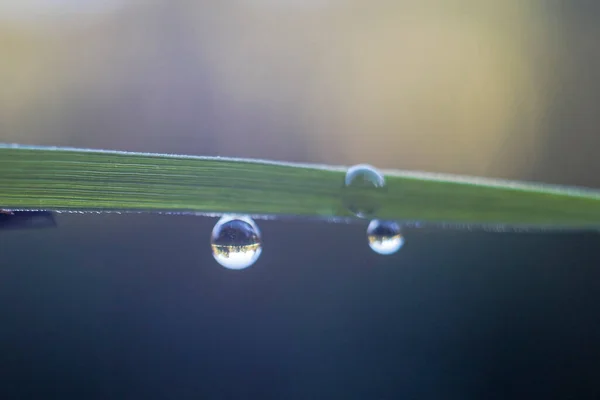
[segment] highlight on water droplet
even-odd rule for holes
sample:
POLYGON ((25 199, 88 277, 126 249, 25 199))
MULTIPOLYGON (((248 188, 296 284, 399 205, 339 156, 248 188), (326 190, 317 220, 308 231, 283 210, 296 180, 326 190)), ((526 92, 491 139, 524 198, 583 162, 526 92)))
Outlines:
POLYGON ((342 196, 344 205, 347 209, 358 217, 365 218, 374 216, 380 207, 380 201, 379 197, 385 187, 385 178, 379 171, 372 166, 367 164, 359 164, 348 169, 345 178, 342 196))
POLYGON ((236 270, 244 269, 251 266, 259 257, 262 251, 262 244, 260 231, 257 225, 250 217, 235 215, 224 215, 216 224, 212 231, 211 238, 211 246, 213 255, 216 261, 225 268, 236 270))
POLYGON ((372 220, 368 226, 367 231, 367 236, 369 244, 372 250, 381 255, 389 255, 398 251, 404 245, 404 239, 400 232, 400 227, 396 222, 388 221, 372 220))

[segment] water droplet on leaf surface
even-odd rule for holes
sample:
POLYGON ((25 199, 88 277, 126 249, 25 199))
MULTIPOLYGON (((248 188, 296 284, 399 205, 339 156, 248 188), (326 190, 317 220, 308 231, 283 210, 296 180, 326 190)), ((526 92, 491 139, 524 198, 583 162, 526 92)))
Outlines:
POLYGON ((395 253, 404 245, 404 239, 401 234, 399 225, 395 222, 391 221, 372 220, 367 229, 367 234, 369 245, 373 251, 379 254, 388 255, 395 253))
POLYGON ((347 209, 358 217, 365 218, 374 216, 380 206, 380 195, 384 192, 385 186, 385 180, 383 175, 373 167, 367 164, 359 164, 348 169, 345 177, 343 193, 343 201, 344 205, 347 209))
POLYGON ((252 265, 259 257, 262 251, 262 244, 260 231, 254 221, 250 217, 243 216, 225 215, 218 221, 213 229, 211 237, 211 246, 213 255, 216 261, 225 268, 237 270, 243 269, 252 265))

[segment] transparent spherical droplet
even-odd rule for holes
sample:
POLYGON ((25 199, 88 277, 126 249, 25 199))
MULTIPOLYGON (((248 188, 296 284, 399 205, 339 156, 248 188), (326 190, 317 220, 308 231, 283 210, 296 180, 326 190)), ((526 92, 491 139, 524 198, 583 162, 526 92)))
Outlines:
POLYGON ((385 180, 383 175, 372 166, 365 164, 361 164, 349 168, 346 174, 345 179, 343 193, 343 201, 344 205, 347 209, 358 217, 365 218, 374 216, 379 209, 381 201, 380 197, 385 188, 385 180))
POLYGON ((395 253, 404 245, 404 239, 400 232, 400 227, 396 222, 388 221, 372 220, 367 229, 367 234, 369 245, 373 251, 379 254, 388 255, 395 253))
POLYGON ((211 246, 213 255, 217 262, 226 268, 231 269, 238 270, 246 268, 252 265, 259 257, 262 251, 261 234, 255 222, 249 217, 243 216, 225 215, 218 221, 213 229, 211 237, 211 246))

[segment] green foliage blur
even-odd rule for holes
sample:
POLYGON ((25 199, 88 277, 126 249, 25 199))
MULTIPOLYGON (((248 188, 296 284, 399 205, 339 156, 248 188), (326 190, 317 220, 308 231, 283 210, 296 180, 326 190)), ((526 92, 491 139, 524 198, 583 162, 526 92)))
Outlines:
POLYGON ((598 97, 600 90, 600 26, 593 16, 600 5, 562 2, 508 0, 501 2, 366 0, 244 0, 212 1, 173 0, 1 1, 0 9, 0 142, 244 157, 340 164, 370 163, 381 168, 401 168, 600 187, 600 159, 595 154, 600 147, 598 97))

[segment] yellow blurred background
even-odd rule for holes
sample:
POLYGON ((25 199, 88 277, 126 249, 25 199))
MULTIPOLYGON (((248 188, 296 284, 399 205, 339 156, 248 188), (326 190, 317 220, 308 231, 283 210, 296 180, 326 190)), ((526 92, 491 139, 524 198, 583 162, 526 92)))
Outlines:
POLYGON ((480 2, 463 0, 415 1, 391 0, 144 0, 0 0, 0 142, 243 157, 335 164, 371 163, 377 167, 434 171, 600 187, 600 42, 600 3, 531 1, 480 2))

